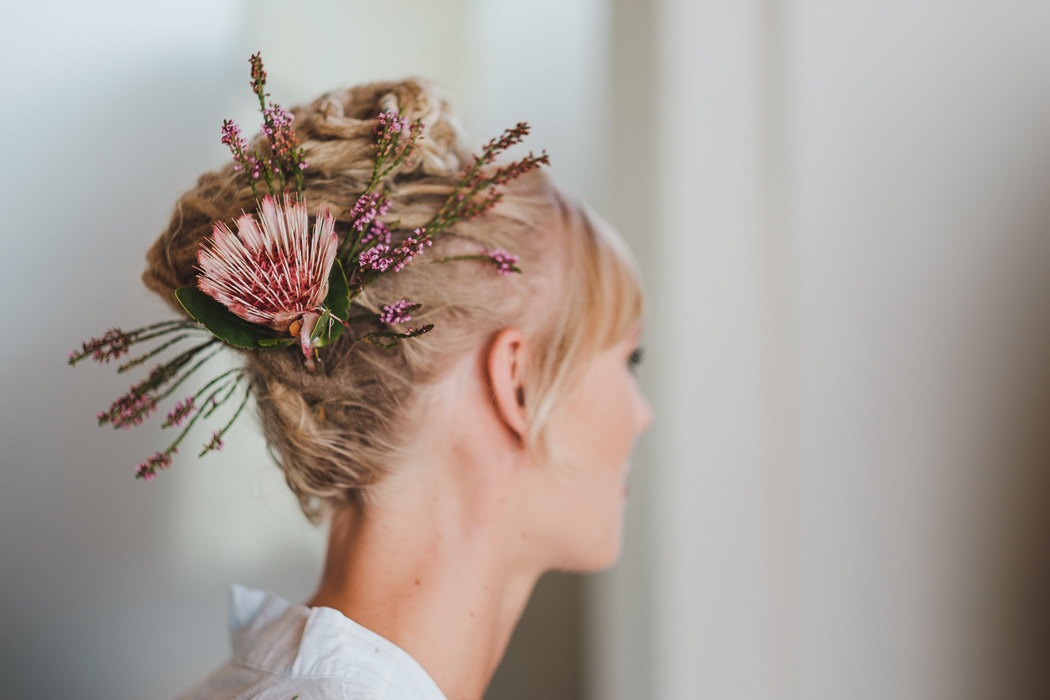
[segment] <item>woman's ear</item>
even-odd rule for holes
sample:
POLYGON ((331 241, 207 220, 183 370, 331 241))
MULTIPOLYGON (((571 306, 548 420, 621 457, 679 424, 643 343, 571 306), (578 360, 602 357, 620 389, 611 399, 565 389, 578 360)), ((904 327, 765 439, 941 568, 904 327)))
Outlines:
POLYGON ((527 422, 526 397, 524 387, 524 374, 527 363, 527 347, 524 335, 518 328, 505 328, 496 335, 490 347, 488 355, 488 377, 493 399, 493 404, 500 418, 508 427, 524 443, 527 432, 527 422))

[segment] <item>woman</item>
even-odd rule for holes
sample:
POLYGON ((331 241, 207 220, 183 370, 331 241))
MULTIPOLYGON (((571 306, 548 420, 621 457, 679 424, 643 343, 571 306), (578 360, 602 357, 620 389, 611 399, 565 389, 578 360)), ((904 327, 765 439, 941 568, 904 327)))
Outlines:
MULTIPOLYGON (((434 330, 388 350, 359 342, 352 328, 324 351, 322 371, 307 371, 297 351, 244 353, 264 432, 307 516, 330 522, 329 546, 318 590, 304 605, 290 604, 270 594, 234 587, 231 606, 233 658, 185 698, 481 698, 538 578, 547 570, 592 571, 610 566, 618 557, 628 461, 633 443, 652 418, 633 378, 642 309, 640 285, 628 253, 616 236, 569 201, 537 170, 510 183, 501 202, 477 218, 462 223, 399 273, 378 278, 354 303, 367 310, 406 297, 422 305, 415 320, 434 324, 434 330), (510 250, 501 268, 477 260, 479 247, 510 250), (500 275, 513 266, 523 274, 500 275)), ((343 212, 353 208, 373 169, 375 117, 383 109, 421 122, 418 157, 387 180, 389 207, 383 218, 410 229, 430 221, 454 187, 464 162, 453 116, 425 83, 410 81, 369 85, 325 96, 295 114, 294 131, 310 160, 304 196, 343 212)), ((231 167, 204 176, 180 201, 170 226, 151 249, 145 283, 174 304, 174 290, 195 279, 200 243, 211 234, 213 221, 236 219, 245 203, 243 172, 231 167)))

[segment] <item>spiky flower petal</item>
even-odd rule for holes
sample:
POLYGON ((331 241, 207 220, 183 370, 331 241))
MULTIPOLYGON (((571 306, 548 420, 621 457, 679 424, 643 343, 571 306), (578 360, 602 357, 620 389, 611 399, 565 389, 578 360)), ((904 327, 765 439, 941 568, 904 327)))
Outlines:
POLYGON ((198 287, 243 319, 284 332, 296 321, 316 312, 328 295, 328 279, 338 247, 338 239, 334 231, 335 219, 323 203, 317 210, 314 228, 310 229, 306 204, 301 200, 285 198, 283 205, 270 196, 261 201, 259 217, 245 214, 238 219, 236 235, 222 221, 215 224, 212 238, 199 251, 198 260, 201 271, 198 287))

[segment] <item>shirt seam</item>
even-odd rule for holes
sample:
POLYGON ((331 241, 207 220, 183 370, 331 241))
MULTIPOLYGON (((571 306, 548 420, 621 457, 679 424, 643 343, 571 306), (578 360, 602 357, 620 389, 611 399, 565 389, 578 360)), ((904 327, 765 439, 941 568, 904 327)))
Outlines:
POLYGON ((270 676, 287 680, 329 680, 340 681, 343 686, 343 697, 348 699, 347 686, 351 685, 375 693, 385 700, 396 700, 393 696, 389 695, 385 689, 381 690, 341 675, 293 675, 267 670, 239 661, 231 659, 230 664, 252 671, 270 676))

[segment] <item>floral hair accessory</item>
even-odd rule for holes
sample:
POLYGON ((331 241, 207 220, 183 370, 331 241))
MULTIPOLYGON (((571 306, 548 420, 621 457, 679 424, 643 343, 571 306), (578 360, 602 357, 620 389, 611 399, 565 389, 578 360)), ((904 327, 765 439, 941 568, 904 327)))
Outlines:
MULTIPOLYGON (((323 312, 338 243, 334 230, 335 220, 327 209, 318 209, 312 232, 305 202, 285 198, 283 206, 269 196, 261 201, 259 218, 246 214, 238 218, 236 235, 223 223, 215 223, 213 238, 197 251, 201 274, 198 281, 198 289, 222 304, 237 317, 280 333, 289 332, 293 337, 298 335, 304 355, 311 361, 312 333, 323 312)), ((176 294, 189 295, 192 291, 181 291, 176 294)))
MULTIPOLYGON (((349 212, 347 233, 336 232, 335 219, 324 202, 315 202, 313 223, 303 187, 309 174, 305 148, 300 145, 293 128, 294 116, 267 98, 262 60, 258 53, 251 57, 251 86, 259 101, 266 152, 252 151, 236 122, 223 121, 220 140, 231 149, 235 170, 243 171, 257 204, 256 212, 240 215, 232 228, 224 221, 215 221, 212 236, 200 243, 197 284, 176 289, 175 296, 191 319, 164 321, 127 332, 114 328, 69 354, 70 366, 89 358, 103 365, 131 354, 131 347, 154 340, 155 347, 118 365, 118 374, 129 371, 191 339, 197 342, 159 364, 96 417, 100 425, 127 428, 143 423, 194 374, 226 347, 255 352, 295 352, 302 357, 305 372, 319 372, 323 350, 355 323, 367 326, 351 347, 363 342, 389 349, 432 330, 433 324, 406 327, 421 305, 405 299, 383 306, 380 313, 350 313, 352 304, 368 285, 385 275, 400 272, 459 221, 473 219, 493 207, 503 197, 498 187, 549 162, 545 152, 493 169, 497 157, 528 135, 529 127, 523 122, 488 143, 465 169, 451 194, 427 224, 408 232, 379 219, 391 208, 382 179, 413 156, 424 126, 419 120, 410 123, 402 111, 380 111, 375 117, 373 170, 369 183, 349 212)), ((233 368, 213 376, 194 393, 186 395, 169 410, 161 428, 182 428, 172 443, 137 466, 136 476, 147 481, 172 465, 172 455, 200 419, 207 420, 226 405, 235 406, 201 450, 200 456, 223 447, 223 437, 248 404, 254 390, 243 368, 233 368)), ((519 274, 518 257, 501 249, 426 260, 433 263, 470 260, 486 263, 502 275, 519 274)))

